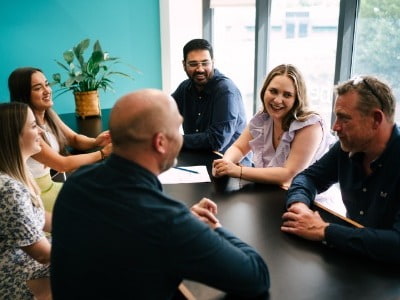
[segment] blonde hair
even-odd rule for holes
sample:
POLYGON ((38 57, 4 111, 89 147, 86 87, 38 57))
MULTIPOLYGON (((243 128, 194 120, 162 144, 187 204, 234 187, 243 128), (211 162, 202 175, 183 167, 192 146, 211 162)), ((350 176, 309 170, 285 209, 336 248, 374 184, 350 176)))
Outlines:
POLYGON ((275 76, 286 76, 292 80, 295 88, 295 101, 293 107, 283 119, 282 122, 282 126, 283 130, 287 131, 294 120, 303 121, 307 120, 309 116, 317 113, 309 110, 309 104, 306 86, 304 78, 300 71, 293 65, 289 64, 281 64, 272 69, 267 76, 264 82, 260 93, 260 97, 265 111, 266 111, 264 104, 264 96, 268 86, 275 76))
MULTIPOLYGON (((30 186, 36 194, 41 193, 37 185, 34 181, 23 159, 20 144, 20 140, 27 118, 29 106, 23 103, 15 102, 10 103, 0 103, 0 126, 1 130, 0 137, 0 171, 19 181, 29 189, 30 186)), ((32 202, 36 206, 40 206, 40 201, 36 200, 36 195, 31 195, 32 202)))

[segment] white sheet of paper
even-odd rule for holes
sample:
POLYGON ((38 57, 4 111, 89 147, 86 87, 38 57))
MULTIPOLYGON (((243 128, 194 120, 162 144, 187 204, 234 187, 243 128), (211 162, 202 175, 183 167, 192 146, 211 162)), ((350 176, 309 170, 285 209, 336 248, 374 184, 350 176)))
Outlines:
POLYGON ((194 173, 183 170, 182 169, 172 168, 162 173, 158 177, 162 184, 171 184, 188 183, 207 182, 211 182, 206 166, 184 166, 182 168, 198 172, 199 173, 194 173))

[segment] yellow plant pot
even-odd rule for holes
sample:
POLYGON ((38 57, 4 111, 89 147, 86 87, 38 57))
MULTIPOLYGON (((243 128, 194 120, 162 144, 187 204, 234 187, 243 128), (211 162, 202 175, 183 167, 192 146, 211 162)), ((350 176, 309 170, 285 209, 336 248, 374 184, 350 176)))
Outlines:
POLYGON ((101 112, 98 92, 96 89, 96 91, 80 92, 76 92, 74 93, 76 109, 76 115, 79 117, 84 119, 85 117, 94 116, 101 116, 101 112))

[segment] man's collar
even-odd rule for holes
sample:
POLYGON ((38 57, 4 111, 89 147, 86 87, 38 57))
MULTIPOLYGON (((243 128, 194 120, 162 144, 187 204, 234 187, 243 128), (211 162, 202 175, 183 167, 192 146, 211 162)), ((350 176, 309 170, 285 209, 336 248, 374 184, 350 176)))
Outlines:
MULTIPOLYGON (((395 123, 392 128, 391 136, 390 137, 384 149, 380 154, 380 155, 375 158, 371 163, 371 165, 375 162, 379 161, 386 151, 394 141, 396 139, 400 136, 400 131, 397 125, 395 123)), ((349 152, 349 158, 353 160, 360 160, 366 154, 363 152, 349 152)))

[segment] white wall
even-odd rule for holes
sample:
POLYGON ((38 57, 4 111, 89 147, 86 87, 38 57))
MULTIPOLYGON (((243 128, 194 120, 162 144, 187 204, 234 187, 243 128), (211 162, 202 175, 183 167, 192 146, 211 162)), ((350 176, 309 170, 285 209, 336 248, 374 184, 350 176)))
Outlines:
POLYGON ((161 46, 162 80, 162 89, 168 93, 172 93, 176 88, 180 82, 187 78, 186 74, 183 69, 182 64, 183 55, 182 53, 183 47, 190 39, 202 37, 202 0, 160 0, 160 18, 161 46))

